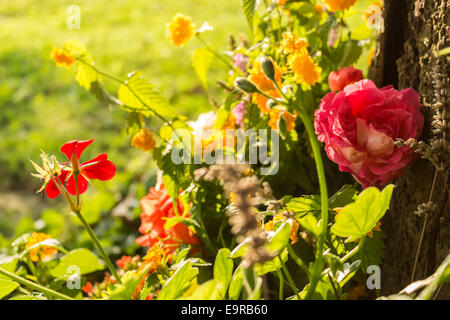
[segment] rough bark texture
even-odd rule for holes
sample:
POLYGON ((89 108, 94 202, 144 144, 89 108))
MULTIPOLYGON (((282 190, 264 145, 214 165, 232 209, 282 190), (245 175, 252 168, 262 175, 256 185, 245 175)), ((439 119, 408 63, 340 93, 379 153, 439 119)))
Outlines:
MULTIPOLYGON (((432 84, 432 73, 435 69, 449 77, 449 59, 443 56, 437 57, 436 53, 449 45, 449 20, 450 2, 446 0, 385 0, 384 21, 384 30, 379 39, 377 52, 371 70, 371 76, 378 86, 393 85, 398 89, 412 87, 421 94, 426 123, 421 140, 428 141, 433 135, 431 124, 434 112, 431 107, 435 101, 435 89, 432 84)), ((408 169, 408 175, 395 181, 397 187, 391 205, 391 210, 382 221, 386 247, 382 267, 382 295, 388 295, 398 292, 410 283, 416 253, 425 216, 415 214, 418 205, 429 201, 435 170, 434 166, 427 160, 420 160, 408 169)), ((428 213, 424 236, 416 271, 415 280, 423 279, 432 274, 449 253, 450 235, 450 217, 448 173, 439 172, 437 176, 432 201, 436 204, 436 208, 428 213)), ((450 284, 440 290, 439 299, 450 299, 450 284)), ((449 109, 448 103, 445 108, 449 109)))

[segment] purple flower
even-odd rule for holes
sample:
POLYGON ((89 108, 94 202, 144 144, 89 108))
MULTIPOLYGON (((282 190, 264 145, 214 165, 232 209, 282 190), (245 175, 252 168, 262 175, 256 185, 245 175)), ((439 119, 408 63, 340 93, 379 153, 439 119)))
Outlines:
POLYGON ((241 125, 244 121, 245 116, 246 112, 246 101, 242 101, 236 105, 232 111, 234 115, 236 118, 236 123, 237 125, 241 125))
POLYGON ((245 55, 240 53, 236 53, 233 57, 233 65, 237 68, 244 72, 246 72, 247 66, 249 59, 249 57, 245 55))

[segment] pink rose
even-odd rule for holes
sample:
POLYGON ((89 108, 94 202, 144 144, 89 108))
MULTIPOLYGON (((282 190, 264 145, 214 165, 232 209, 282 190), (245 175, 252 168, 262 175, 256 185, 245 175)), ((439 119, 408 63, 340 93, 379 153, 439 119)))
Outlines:
POLYGON ((355 69, 351 66, 346 68, 342 68, 337 71, 330 72, 328 79, 330 88, 332 92, 342 91, 347 85, 355 83, 363 79, 363 75, 362 71, 358 69, 355 69))
POLYGON ((348 86, 341 92, 327 94, 322 100, 319 108, 315 113, 315 129, 320 141, 325 143, 326 151, 330 159, 339 165, 339 169, 344 172, 350 172, 364 187, 373 186, 381 187, 405 173, 405 169, 415 158, 414 151, 407 146, 397 148, 393 142, 398 138, 405 140, 419 137, 423 129, 424 118, 420 111, 421 105, 418 93, 412 89, 407 89, 399 92, 390 86, 379 90, 371 80, 363 80, 348 86))

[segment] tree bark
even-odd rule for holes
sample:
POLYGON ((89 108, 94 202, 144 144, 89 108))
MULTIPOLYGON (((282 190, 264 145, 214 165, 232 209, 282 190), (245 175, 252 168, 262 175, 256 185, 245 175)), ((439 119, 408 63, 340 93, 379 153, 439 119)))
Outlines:
MULTIPOLYGON (((435 179, 435 167, 427 160, 419 160, 410 167, 406 176, 395 181, 396 187, 391 204, 391 209, 382 221, 382 228, 386 236, 385 241, 386 246, 382 267, 382 295, 388 295, 397 293, 411 282, 411 276, 422 230, 426 216, 423 240, 416 269, 414 280, 424 279, 432 274, 449 253, 450 233, 450 217, 448 171, 438 172, 435 179), (431 199, 435 206, 433 210, 428 210, 426 214, 419 215, 415 213, 419 204, 428 203, 434 179, 434 190, 431 199)), ((385 0, 383 16, 384 20, 384 31, 379 35, 377 52, 369 74, 379 87, 391 85, 398 89, 413 88, 421 94, 425 124, 421 140, 426 142, 433 137, 432 124, 434 112, 432 107, 436 100, 436 88, 432 85, 433 72, 438 71, 447 77, 445 94, 447 98, 444 108, 448 111, 448 89, 449 61, 446 56, 437 57, 437 52, 449 46, 449 14, 450 2, 446 0, 385 0)), ((450 299, 450 285, 445 285, 439 293, 438 299, 450 299)))

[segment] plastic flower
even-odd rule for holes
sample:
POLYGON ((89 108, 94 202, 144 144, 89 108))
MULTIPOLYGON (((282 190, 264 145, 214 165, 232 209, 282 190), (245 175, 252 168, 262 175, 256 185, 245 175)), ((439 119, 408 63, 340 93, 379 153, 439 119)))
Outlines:
MULTIPOLYGON (((81 164, 79 161, 82 153, 94 140, 92 139, 83 141, 73 140, 68 142, 61 147, 61 152, 65 154, 71 163, 70 167, 66 166, 61 169, 61 172, 55 180, 58 179, 60 186, 66 186, 68 193, 72 195, 77 195, 77 188, 75 181, 74 172, 78 172, 78 191, 80 195, 87 190, 89 179, 97 179, 103 181, 109 180, 113 178, 116 171, 116 167, 112 162, 107 159, 107 154, 101 154, 93 159, 92 159, 81 164)), ((46 193, 49 198, 55 198, 60 194, 60 190, 52 178, 46 188, 46 193)))
POLYGON ((194 26, 191 20, 191 18, 184 15, 178 12, 173 18, 171 22, 168 27, 169 39, 174 45, 179 47, 182 46, 194 36, 194 26))
MULTIPOLYGON (((183 243, 194 245, 202 244, 200 240, 190 228, 180 222, 167 229, 164 226, 168 218, 175 217, 173 201, 162 184, 158 189, 154 187, 150 188, 149 194, 140 200, 142 211, 140 216, 141 220, 141 225, 139 230, 143 235, 135 241, 140 245, 145 246, 152 247, 157 243, 161 241, 164 245, 170 249, 169 252, 174 251, 177 247, 183 243)), ((184 207, 179 199, 177 202, 177 209, 179 214, 184 214, 187 219, 190 215, 189 212, 184 213, 184 207)))
POLYGON ((306 49, 302 49, 301 52, 296 54, 291 57, 289 61, 289 65, 295 75, 295 79, 297 83, 302 83, 310 85, 314 84, 319 80, 321 69, 318 65, 315 64, 313 60, 309 55, 306 49))
MULTIPOLYGON (((43 260, 48 257, 51 257, 59 251, 56 248, 49 246, 42 245, 30 250, 29 252, 31 261, 36 262, 40 260, 43 260)), ((52 239, 51 235, 43 233, 39 233, 33 232, 31 238, 27 242, 25 246, 26 250, 43 241, 48 239, 52 239)))
POLYGON ((355 4, 357 0, 324 0, 324 2, 328 5, 329 11, 334 12, 344 10, 349 8, 355 4))
POLYGON ((156 142, 151 132, 144 128, 142 128, 139 132, 134 135, 132 139, 131 145, 141 149, 145 151, 150 151, 154 149, 156 145, 156 142))
MULTIPOLYGON (((261 57, 254 61, 252 68, 249 72, 250 73, 249 80, 261 91, 275 98, 281 97, 276 88, 274 84, 271 80, 267 78, 262 69, 260 61, 261 61, 261 57)), ((258 106, 262 113, 268 114, 271 109, 266 106, 268 98, 260 94, 256 93, 253 96, 253 100, 258 106)), ((281 86, 282 73, 281 68, 273 60, 274 69, 275 73, 274 78, 277 83, 281 86)))
POLYGON ((371 80, 362 80, 352 85, 348 85, 340 92, 327 94, 322 100, 319 108, 315 113, 315 129, 320 141, 325 143, 325 148, 329 158, 339 165, 341 171, 350 173, 361 183, 364 188, 371 186, 381 187, 405 173, 406 168, 415 158, 414 150, 407 146, 396 147, 393 142, 399 138, 406 141, 410 138, 418 138, 421 134, 424 122, 424 118, 420 111, 421 107, 419 95, 416 91, 410 88, 399 92, 390 86, 379 90, 371 80))
POLYGON ((307 40, 303 38, 299 38, 290 32, 284 32, 282 35, 283 41, 282 39, 280 50, 281 51, 286 54, 292 54, 301 53, 302 49, 306 48, 308 45, 307 40))
POLYGON ((54 47, 51 52, 50 56, 55 62, 58 67, 63 67, 67 68, 71 66, 75 61, 75 57, 69 53, 69 52, 62 48, 54 47))
POLYGON ((360 69, 355 69, 351 66, 346 68, 342 68, 337 71, 330 72, 328 80, 331 92, 335 92, 343 90, 347 85, 355 83, 363 79, 363 73, 360 69))

